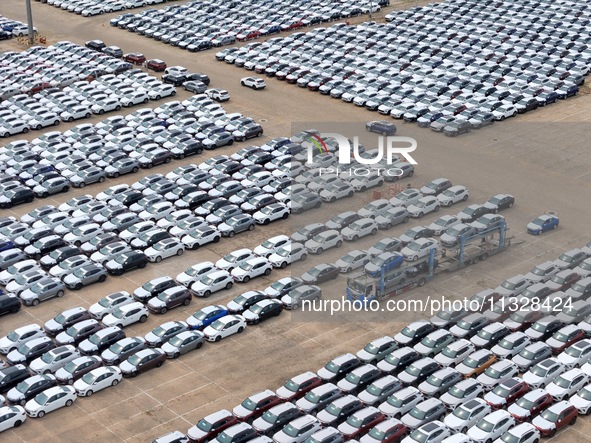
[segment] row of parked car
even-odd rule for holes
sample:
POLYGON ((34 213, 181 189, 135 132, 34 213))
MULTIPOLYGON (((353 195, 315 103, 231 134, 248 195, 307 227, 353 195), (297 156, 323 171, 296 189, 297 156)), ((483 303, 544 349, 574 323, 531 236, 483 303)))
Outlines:
POLYGON ((333 1, 326 2, 314 1, 297 1, 286 4, 276 1, 249 0, 245 2, 216 0, 203 2, 194 1, 183 5, 171 5, 158 10, 151 9, 135 14, 125 13, 110 21, 111 25, 133 32, 194 52, 273 35, 285 31, 292 31, 303 27, 364 14, 380 10, 382 6, 389 6, 389 0, 333 1))
MULTIPOLYGON (((108 178, 136 172, 141 168, 149 168, 164 163, 202 153, 204 149, 211 149, 262 136, 263 128, 252 119, 237 113, 228 113, 204 93, 181 102, 177 101, 167 102, 156 108, 141 108, 124 117, 120 115, 110 117, 96 124, 84 123, 64 132, 54 131, 48 132, 30 142, 26 140, 16 140, 0 148, 0 169, 2 169, 0 206, 9 207, 32 201, 33 197, 47 197, 53 194, 68 191, 70 187, 82 187, 97 182, 103 182, 108 178)), ((259 160, 271 160, 270 156, 259 160)))
POLYGON ((60 8, 65 11, 76 13, 86 17, 130 9, 165 3, 170 0, 85 0, 81 1, 67 0, 36 0, 36 1, 54 6, 60 8))
POLYGON ((591 66, 590 25, 578 2, 570 1, 556 5, 548 0, 525 5, 507 2, 497 4, 493 1, 454 0, 391 13, 388 24, 365 23, 356 27, 340 24, 253 44, 247 47, 225 49, 215 56, 219 60, 260 73, 375 111, 453 136, 544 106, 577 94, 591 66), (550 3, 552 7, 552 17, 545 17, 550 3))
MULTIPOLYGON (((585 321, 575 326, 567 311, 530 309, 540 315, 524 319, 509 311, 479 322, 480 311, 442 311, 428 321, 413 322, 393 336, 384 336, 373 340, 355 354, 344 354, 333 359, 317 372, 306 372, 292 378, 276 391, 266 390, 252 395, 230 411, 222 410, 203 418, 185 434, 175 431, 154 441, 199 442, 215 439, 220 442, 325 442, 354 440, 364 442, 421 442, 428 441, 452 443, 515 441, 533 443, 575 423, 578 415, 587 415, 591 410, 588 393, 591 389, 591 323, 585 321)), ((481 291, 470 299, 477 300, 506 297, 507 280, 497 288, 481 291)), ((556 262, 562 261, 572 251, 566 251, 556 262)), ((591 256, 590 244, 581 249, 591 256)))
MULTIPOLYGON (((0 40, 5 40, 24 35, 28 35, 28 25, 22 22, 5 17, 0 15, 0 40)), ((37 28, 34 26, 34 32, 37 32, 37 28)))
POLYGON ((164 83, 160 80, 138 69, 133 69, 131 64, 99 52, 68 42, 60 42, 50 47, 34 47, 24 52, 6 52, 0 56, 0 96, 2 100, 0 107, 0 136, 5 137, 60 124, 60 122, 88 118, 93 114, 101 114, 175 95, 177 90, 174 85, 164 83))

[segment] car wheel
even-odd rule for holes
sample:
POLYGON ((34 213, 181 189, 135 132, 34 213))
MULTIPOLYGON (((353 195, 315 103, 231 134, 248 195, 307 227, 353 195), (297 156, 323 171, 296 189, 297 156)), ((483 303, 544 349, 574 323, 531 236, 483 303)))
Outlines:
POLYGON ((418 260, 418 256, 414 255, 416 256, 413 256, 412 261, 417 261, 418 260))
POLYGON ((225 287, 226 290, 228 290, 232 288, 233 284, 233 282, 228 282, 225 287))
POLYGON ((334 203, 336 200, 336 198, 335 197, 331 197, 329 201, 330 203, 334 203))
POLYGON ((423 212, 421 212, 418 214, 418 218, 422 218, 424 216, 423 212))
POLYGON ((342 246, 343 242, 340 240, 336 243, 336 247, 339 248, 342 246))
POLYGON ((318 254, 322 254, 323 252, 323 248, 318 248, 316 252, 318 254))
POLYGON ((244 329, 242 326, 238 328, 237 333, 241 333, 245 330, 244 329))
POLYGON ((266 276, 270 275, 271 271, 271 269, 269 268, 265 270, 264 275, 266 276))
POLYGON ((440 206, 438 205, 437 205, 434 210, 434 212, 438 212, 440 210, 440 206))
POLYGON ((466 427, 464 427, 461 431, 461 433, 465 434, 467 432, 468 428, 466 427))
POLYGON ((162 307, 160 310, 160 314, 165 314, 167 312, 167 308, 166 307, 162 307))
POLYGON ((37 415, 37 417, 41 418, 42 417, 46 414, 45 413, 44 411, 39 411, 37 415))
POLYGON ((307 258, 307 254, 302 254, 301 259, 300 257, 300 261, 305 261, 307 258))
POLYGON ((161 98, 160 94, 159 96, 158 94, 155 99, 158 100, 162 99, 161 98))
POLYGON ((161 256, 157 256, 155 259, 156 264, 157 263, 160 263, 162 261, 162 257, 161 256))
POLYGON ((83 286, 82 283, 77 283, 74 287, 73 289, 78 290, 82 289, 83 286))
POLYGON ((105 113, 106 112, 102 109, 101 109, 97 112, 101 115, 105 113))
POLYGON ((375 236, 378 230, 375 228, 373 229, 372 229, 371 233, 372 237, 374 234, 375 236))
POLYGON ((360 238, 356 235, 355 234, 352 238, 352 241, 355 242, 360 238))
POLYGON ((57 297, 60 298, 64 295, 64 291, 62 290, 61 290, 57 292, 57 297))
POLYGON ((79 188, 83 188, 87 185, 86 184, 85 182, 81 182, 79 185, 79 188))
POLYGON ((230 238, 235 236, 235 235, 234 231, 230 231, 228 234, 228 235, 230 238))
POLYGON ((73 400, 69 399, 65 404, 66 407, 68 407, 72 406, 73 402, 73 400))
POLYGON ((409 220, 409 216, 405 216, 404 220, 403 218, 403 223, 407 223, 409 220))
MULTIPOLYGON (((147 314, 146 316, 145 314, 141 316, 139 320, 140 323, 145 323, 147 320, 147 314)), ((122 327, 121 324, 120 327, 122 327)))
POLYGON ((204 292, 203 296, 204 298, 208 298, 211 294, 211 291, 208 290, 204 292))

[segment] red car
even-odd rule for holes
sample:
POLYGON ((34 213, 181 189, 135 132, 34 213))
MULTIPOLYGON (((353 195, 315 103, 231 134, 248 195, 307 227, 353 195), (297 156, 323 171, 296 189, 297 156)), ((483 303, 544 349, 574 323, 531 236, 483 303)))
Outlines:
POLYGON ((495 410, 502 408, 511 404, 531 390, 528 385, 522 379, 515 377, 507 380, 497 386, 490 392, 484 396, 484 400, 495 410))
POLYGON ((585 334, 583 330, 579 328, 575 325, 567 325, 562 328, 552 335, 546 342, 552 349, 553 354, 559 354, 572 344, 585 338, 585 334))
POLYGON ((522 331, 528 328, 542 317, 542 313, 538 310, 534 310, 522 309, 511 314, 508 319, 503 322, 504 325, 508 327, 511 332, 522 331))
POLYGON ((123 56, 123 60, 130 63, 135 64, 142 64, 146 62, 146 59, 144 55, 140 53, 128 53, 123 56))
POLYGON ((233 416, 231 412, 226 410, 220 410, 203 418, 194 426, 189 429, 187 433, 190 442, 195 443, 202 443, 214 440, 222 431, 231 426, 240 422, 233 416))
POLYGON ((350 415, 345 422, 341 423, 338 427, 338 430, 346 440, 358 439, 375 426, 386 419, 386 416, 376 408, 370 406, 357 411, 350 415))
POLYGON ((237 40, 240 41, 246 41, 254 39, 260 37, 261 35, 260 31, 256 30, 251 30, 253 31, 248 31, 244 36, 244 33, 241 37, 237 37, 237 40))
POLYGON ((50 87, 50 84, 46 82, 38 82, 40 83, 36 83, 29 87, 24 91, 23 92, 28 94, 31 95, 50 87))
POLYGON ((526 421, 540 414, 544 410, 551 406, 554 401, 551 395, 541 388, 540 389, 536 389, 527 393, 516 402, 510 406, 507 410, 515 419, 516 421, 521 422, 526 421))
POLYGON ((159 59, 151 59, 147 61, 146 66, 147 68, 156 72, 163 72, 167 68, 167 64, 163 61, 159 59))
POLYGON ((308 392, 314 388, 322 384, 322 379, 313 372, 309 371, 307 372, 296 376, 286 382, 282 387, 278 388, 276 392, 279 397, 285 401, 292 401, 301 398, 308 392))
POLYGON ((569 425, 575 424, 578 414, 577 409, 567 401, 562 401, 545 410, 537 417, 533 419, 532 423, 540 432, 543 437, 551 437, 555 435, 557 431, 569 425))
POLYGON ((378 441, 381 443, 399 443, 408 434, 409 430, 407 427, 398 420, 394 418, 390 418, 384 421, 383 421, 371 429, 367 434, 372 437, 372 441, 378 441))
POLYGON ((283 402, 283 400, 276 394, 273 391, 265 390, 247 398, 239 405, 234 408, 232 412, 237 419, 244 422, 251 421, 259 417, 267 410, 283 402))

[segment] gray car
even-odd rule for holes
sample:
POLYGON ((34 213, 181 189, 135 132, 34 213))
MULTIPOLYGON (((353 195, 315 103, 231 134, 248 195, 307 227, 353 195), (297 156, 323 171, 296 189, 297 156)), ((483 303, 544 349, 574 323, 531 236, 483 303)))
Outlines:
POLYGON ((26 255, 22 250, 15 248, 11 249, 0 252, 0 270, 4 270, 14 264, 23 260, 27 259, 26 255))
POLYGON ((125 360, 131 355, 141 350, 146 348, 146 343, 143 337, 126 337, 113 344, 101 353, 101 358, 107 365, 116 365, 125 360))
POLYGON ((101 265, 94 263, 90 263, 83 266, 71 273, 65 276, 63 280, 67 287, 71 289, 80 289, 85 286, 97 282, 102 282, 106 280, 108 273, 106 269, 101 265))
POLYGON ((130 173, 136 173, 139 169, 139 163, 137 159, 129 158, 120 159, 105 167, 104 171, 108 177, 116 178, 122 175, 130 173))
POLYGON ((239 214, 228 219, 225 223, 221 223, 218 227, 218 229, 223 236, 233 237, 236 234, 248 230, 253 230, 255 227, 255 222, 254 218, 250 215, 246 214, 239 214))
POLYGON ((407 223, 409 219, 409 215, 408 210, 404 207, 394 207, 389 209, 384 213, 375 217, 375 221, 380 229, 389 229, 392 227, 401 223, 407 223))
POLYGON ((90 168, 80 171, 76 174, 74 176, 70 177, 70 181, 74 187, 78 187, 82 188, 89 184, 99 182, 101 183, 105 181, 106 177, 106 173, 101 169, 97 167, 90 167, 90 168))
POLYGON ((298 214, 311 209, 320 207, 322 200, 316 193, 309 191, 305 191, 294 195, 293 195, 291 200, 292 210, 293 213, 298 214))
POLYGON ((162 345, 162 350, 166 353, 168 358, 176 358, 192 350, 201 348, 204 342, 204 337, 202 332, 195 330, 189 330, 181 333, 173 337, 167 342, 162 345))
POLYGON ((70 188, 70 184, 68 180, 62 177, 54 177, 56 178, 51 178, 42 182, 33 188, 36 196, 44 198, 57 193, 63 192, 67 192, 70 188))
POLYGON ((282 297, 281 301, 286 309, 296 309, 303 300, 316 300, 320 299, 322 295, 322 291, 320 287, 313 285, 303 285, 294 289, 287 294, 282 297))
POLYGON ((66 287, 64 283, 57 278, 48 277, 37 282, 32 286, 21 293, 19 297, 25 305, 31 305, 36 306, 42 301, 46 300, 53 297, 61 297, 64 295, 66 287))

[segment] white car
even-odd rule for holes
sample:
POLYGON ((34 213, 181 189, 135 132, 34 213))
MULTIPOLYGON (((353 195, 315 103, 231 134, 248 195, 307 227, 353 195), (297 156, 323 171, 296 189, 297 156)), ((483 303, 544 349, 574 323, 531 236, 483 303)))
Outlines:
POLYGON ((178 274, 175 279, 179 283, 186 287, 191 288, 193 284, 212 272, 219 270, 212 262, 207 261, 199 263, 188 268, 183 272, 178 274))
POLYGON ((90 258, 93 262, 101 264, 104 266, 106 263, 113 259, 119 254, 133 250, 130 245, 123 241, 116 241, 105 246, 91 255, 90 258))
POLYGON ((92 105, 91 109, 94 114, 104 114, 105 112, 118 111, 121 109, 121 105, 118 99, 112 98, 107 98, 103 100, 99 100, 93 105, 92 105))
POLYGON ((56 386, 46 390, 39 394, 33 399, 28 401, 25 406, 25 410, 28 415, 32 417, 43 417, 46 413, 51 412, 65 406, 70 407, 77 398, 76 391, 72 386, 56 386))
POLYGON ((0 353, 7 354, 21 346, 23 344, 34 339, 47 336, 45 332, 38 324, 29 324, 10 331, 7 335, 0 338, 0 353))
POLYGON ((342 229, 340 233, 343 239, 350 241, 356 241, 363 237, 370 235, 375 235, 378 231, 378 226, 374 219, 370 218, 361 218, 350 224, 342 229))
POLYGON ((263 275, 268 276, 271 272, 273 267, 267 258, 263 257, 255 257, 247 260, 237 267, 232 270, 231 273, 232 277, 237 281, 245 283, 256 277, 263 275))
POLYGON ((189 234, 183 236, 181 240, 184 246, 189 249, 196 249, 201 246, 211 243, 216 243, 221 239, 221 234, 219 230, 215 227, 205 224, 192 229, 187 233, 189 234))
POLYGON ((30 370, 37 374, 49 374, 54 373, 59 369, 71 361, 81 356, 80 352, 72 345, 64 345, 48 351, 41 356, 31 362, 29 366, 30 370))
POLYGON ((29 125, 25 121, 21 120, 16 120, 9 122, 0 122, 0 137, 6 137, 17 134, 22 133, 27 133, 29 130, 29 125))
POLYGON ((558 361, 559 361, 565 365, 567 370, 577 367, 581 367, 591 359, 591 342, 588 338, 574 343, 557 356, 558 361))
POLYGON ((274 267, 281 268, 285 268, 289 264, 293 263, 297 261, 304 261, 307 257, 307 249, 303 244, 299 243, 291 243, 281 247, 275 252, 268 257, 270 262, 274 267))
POLYGON ((415 261, 421 258, 429 256, 431 250, 437 250, 439 246, 438 241, 432 238, 421 238, 413 241, 403 248, 401 252, 405 260, 410 261, 415 261))
POLYGON ((322 200, 330 203, 334 202, 339 199, 348 198, 353 196, 355 192, 355 188, 350 184, 342 181, 337 182, 328 184, 324 189, 319 190, 319 195, 322 200))
POLYGON ((99 391, 112 386, 116 386, 121 381, 122 377, 120 369, 115 366, 105 366, 94 369, 86 374, 74 383, 73 386, 76 391, 78 396, 84 396, 88 397, 99 391))
POLYGON ((445 190, 437 196, 437 198, 441 205, 448 207, 452 205, 461 201, 465 201, 468 199, 469 195, 468 189, 464 186, 459 185, 455 185, 445 190))
POLYGON ((580 390, 589 383, 590 376, 581 369, 575 368, 563 373, 556 378, 546 387, 546 391, 553 397, 555 401, 560 401, 569 398, 580 390))
POLYGON ((231 270, 240 265, 247 260, 256 256, 251 250, 247 248, 243 248, 231 252, 227 254, 216 262, 216 267, 222 270, 226 270, 230 272, 231 270))
POLYGON ((227 315, 215 321, 203 330, 204 336, 208 341, 215 342, 234 334, 243 332, 247 325, 243 316, 239 315, 227 315))
POLYGON ((346 273, 364 266, 369 262, 371 258, 370 254, 366 251, 362 250, 354 250, 350 251, 335 262, 335 266, 339 268, 341 273, 346 273))
POLYGON ((429 213, 439 211, 440 207, 440 203, 437 197, 431 196, 422 197, 412 204, 407 207, 407 209, 411 217, 420 218, 429 213))
POLYGON ((502 435, 509 429, 516 425, 516 420, 505 410, 498 410, 489 414, 483 418, 476 424, 469 429, 467 433, 468 437, 475 443, 483 443, 492 441, 498 438, 502 435))
POLYGON ((540 441, 541 435, 540 431, 531 423, 521 423, 516 426, 512 428, 505 432, 502 436, 497 439, 494 443, 504 443, 508 441, 512 442, 525 443, 537 443, 540 441))
POLYGON ((191 290, 195 293, 196 296, 208 298, 213 292, 215 292, 225 289, 230 289, 233 285, 233 279, 229 271, 223 270, 218 270, 208 274, 191 286, 191 290))
POLYGON ((257 77, 244 77, 246 78, 242 78, 240 82, 242 86, 249 87, 256 90, 263 89, 267 86, 266 85, 265 81, 261 78, 257 77))
POLYGON ((90 306, 89 311, 92 316, 96 319, 101 320, 107 315, 112 313, 118 308, 134 302, 133 298, 127 291, 119 291, 101 298, 98 302, 90 306))
POLYGON ((457 216, 453 215, 443 215, 436 220, 428 226, 428 229, 432 230, 434 235, 439 236, 443 234, 447 229, 456 225, 460 223, 460 221, 457 216))
POLYGON ((144 252, 150 262, 154 262, 158 263, 167 258, 174 256, 179 256, 183 254, 185 250, 185 246, 180 239, 176 238, 168 238, 160 241, 156 243, 152 246, 146 249, 144 252))
POLYGON ((253 214, 253 217, 256 223, 264 225, 268 224, 273 221, 284 219, 286 219, 289 217, 290 209, 286 204, 278 202, 265 206, 258 211, 253 214))
POLYGON ((339 247, 342 245, 343 239, 341 235, 338 231, 334 230, 328 230, 320 233, 315 236, 310 240, 306 241, 305 246, 307 250, 311 253, 316 254, 320 254, 326 250, 330 249, 334 247, 339 247))
POLYGON ((51 112, 45 112, 47 113, 38 114, 34 117, 29 120, 28 124, 30 128, 38 130, 44 127, 52 126, 53 125, 57 126, 61 122, 59 115, 51 112))
POLYGON ((517 110, 516 107, 512 105, 507 104, 499 107, 492 112, 493 116, 494 116, 495 120, 504 120, 507 118, 515 116, 517 114, 517 110))
POLYGON ((205 94, 210 98, 219 102, 224 102, 230 100, 230 96, 229 92, 223 89, 216 88, 214 89, 210 89, 206 90, 205 94))
POLYGON ((451 414, 447 415, 443 421, 448 428, 454 432, 460 432, 465 433, 468 429, 473 426, 486 416, 492 412, 492 408, 487 402, 480 398, 473 398, 455 408, 451 414))
POLYGON ((263 257, 268 257, 279 250, 282 247, 290 244, 291 242, 290 238, 286 235, 279 235, 268 239, 262 243, 258 246, 254 248, 253 252, 257 255, 263 257))
POLYGON ((156 87, 152 89, 148 92, 148 95, 151 100, 159 100, 164 97, 167 97, 176 95, 176 88, 172 85, 168 84, 164 84, 156 87))
POLYGON ((6 286, 10 282, 16 279, 20 275, 26 272, 34 270, 40 270, 39 264, 33 259, 29 259, 20 261, 9 267, 0 273, 0 284, 6 286))
POLYGON ((591 385, 587 385, 569 399, 570 403, 577 408, 579 414, 584 415, 588 415, 591 408, 591 385))
POLYGON ((133 302, 119 307, 114 310, 114 311, 103 318, 102 323, 106 326, 117 326, 121 328, 128 326, 137 322, 144 323, 147 319, 149 315, 148 309, 140 302, 133 302))
POLYGON ((81 105, 78 105, 67 108, 60 114, 60 118, 64 121, 70 122, 74 120, 85 118, 90 118, 92 112, 90 108, 86 106, 81 105))
POLYGON ((0 408, 0 432, 5 431, 9 429, 18 427, 26 420, 26 416, 25 409, 20 406, 4 406, 0 408))
POLYGON ((134 92, 124 96, 121 99, 121 104, 126 107, 130 107, 138 104, 147 103, 149 99, 148 93, 143 90, 136 90, 134 92))
POLYGON ((453 367, 458 364, 475 351, 475 346, 468 340, 464 339, 460 339, 449 344, 438 353, 434 358, 440 365, 448 367, 453 367))

